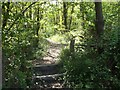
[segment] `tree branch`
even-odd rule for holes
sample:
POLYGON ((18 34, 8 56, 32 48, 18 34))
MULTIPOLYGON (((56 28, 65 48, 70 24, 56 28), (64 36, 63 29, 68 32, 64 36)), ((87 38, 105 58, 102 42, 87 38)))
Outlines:
POLYGON ((36 3, 37 2, 34 2, 31 4, 21 12, 23 13, 21 15, 21 13, 17 15, 19 16, 16 16, 16 18, 9 28, 7 32, 7 34, 9 30, 13 27, 15 23, 19 18, 19 17, 25 13, 30 7, 36 3))

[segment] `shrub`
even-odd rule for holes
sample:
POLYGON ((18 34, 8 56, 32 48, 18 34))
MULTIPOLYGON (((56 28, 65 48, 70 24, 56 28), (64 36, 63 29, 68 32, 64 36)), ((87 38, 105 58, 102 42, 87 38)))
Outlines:
MULTIPOLYGON (((104 37, 102 43, 100 43, 103 48, 104 48, 103 52, 100 54, 97 53, 97 50, 91 47, 91 48, 88 47, 84 48, 84 51, 81 50, 81 48, 77 47, 75 52, 74 55, 71 55, 69 49, 67 49, 63 50, 60 57, 63 64, 63 67, 66 72, 66 74, 64 77, 65 84, 67 87, 82 88, 111 88, 120 87, 120 53, 118 52, 119 50, 119 43, 116 38, 119 38, 113 35, 115 33, 112 33, 112 36, 114 37, 109 36, 109 35, 105 37, 106 36, 102 36, 104 37), (104 41, 104 45, 103 43, 104 41), (109 37, 111 38, 108 38, 109 37)), ((87 43, 88 46, 91 44, 87 43)), ((105 35, 107 35, 106 33, 105 35)))

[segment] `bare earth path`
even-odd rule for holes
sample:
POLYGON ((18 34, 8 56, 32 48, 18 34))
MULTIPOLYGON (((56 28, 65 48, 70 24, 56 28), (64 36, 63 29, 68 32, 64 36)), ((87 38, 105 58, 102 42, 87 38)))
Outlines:
POLYGON ((45 64, 44 65, 50 64, 54 64, 59 62, 59 59, 58 59, 61 49, 65 47, 65 44, 56 43, 56 42, 49 40, 51 39, 46 39, 50 46, 48 48, 46 52, 47 52, 45 56, 44 55, 43 60, 37 62, 36 64, 43 64, 41 65, 45 64))
POLYGON ((58 59, 61 49, 65 47, 66 45, 54 42, 49 39, 45 39, 49 42, 50 45, 46 52, 48 53, 43 57, 43 60, 37 61, 35 64, 34 62, 35 66, 32 68, 34 69, 34 73, 35 73, 33 81, 34 83, 34 87, 37 88, 63 88, 63 81, 59 79, 63 77, 64 73, 61 73, 60 70, 61 65, 59 63, 59 57, 58 59))

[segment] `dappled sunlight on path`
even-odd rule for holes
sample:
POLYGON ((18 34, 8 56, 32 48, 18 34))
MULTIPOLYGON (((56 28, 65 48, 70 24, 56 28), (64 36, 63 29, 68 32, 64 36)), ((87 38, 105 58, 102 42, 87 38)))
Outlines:
POLYGON ((49 44, 49 46, 46 52, 46 54, 43 58, 42 60, 37 60, 37 62, 33 63, 36 65, 33 67, 35 75, 34 77, 34 81, 35 87, 40 88, 62 88, 63 86, 63 79, 62 81, 58 79, 63 78, 63 74, 64 75, 61 71, 60 73, 60 69, 61 65, 59 63, 60 59, 59 61, 59 56, 62 49, 63 48, 64 48, 68 45, 57 43, 48 39, 46 39, 49 44))
POLYGON ((52 64, 59 63, 59 58, 60 52, 62 48, 66 48, 64 47, 68 45, 64 44, 57 43, 49 39, 46 39, 50 46, 48 48, 46 52, 46 55, 42 58, 44 59, 36 61, 36 64, 52 64))

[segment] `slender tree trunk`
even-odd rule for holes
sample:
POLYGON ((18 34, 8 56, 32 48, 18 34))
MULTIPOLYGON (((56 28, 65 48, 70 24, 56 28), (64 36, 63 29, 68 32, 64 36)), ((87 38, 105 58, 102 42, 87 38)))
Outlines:
POLYGON ((70 41, 70 52, 72 55, 75 51, 74 48, 75 42, 75 38, 73 37, 70 41))
POLYGON ((100 2, 95 2, 95 6, 96 16, 96 23, 95 27, 96 25, 96 30, 98 38, 101 38, 99 37, 103 34, 104 28, 104 23, 102 11, 102 3, 100 2))
POLYGON ((40 13, 39 6, 38 4, 37 11, 37 24, 36 35, 38 36, 39 29, 40 27, 40 22, 39 24, 40 19, 39 15, 40 13))
MULTIPOLYGON (((81 15, 80 15, 83 21, 84 21, 85 20, 84 13, 84 7, 83 9, 84 5, 83 7, 83 1, 82 3, 83 0, 80 2, 80 11, 81 15)), ((84 23, 85 22, 82 22, 81 25, 83 29, 85 28, 84 23)))
MULTIPOLYGON (((70 41, 70 50, 71 54, 73 54, 75 50, 74 49, 75 41, 75 37, 72 36, 71 40, 70 41)), ((72 15, 74 11, 74 5, 72 5, 71 15, 70 19, 69 28, 68 27, 69 31, 71 29, 72 19, 72 15)))
POLYGON ((60 27, 62 27, 62 19, 63 21, 62 17, 62 13, 61 9, 62 9, 60 5, 59 6, 59 10, 60 8, 59 13, 59 17, 60 27))
POLYGON ((71 14, 70 18, 69 27, 68 29, 70 30, 71 29, 72 19, 72 15, 74 11, 74 5, 72 5, 71 14))
POLYGON ((35 22, 37 22, 35 34, 37 37, 35 39, 34 47, 37 51, 39 44, 38 46, 39 42, 39 34, 40 22, 39 23, 40 19, 39 14, 40 14, 39 5, 37 7, 37 16, 36 14, 37 21, 35 22))
MULTIPOLYGON (((55 13, 54 16, 54 25, 57 25, 57 15, 59 14, 55 13)), ((54 29, 54 34, 56 34, 57 30, 56 26, 54 29)), ((57 1, 55 5, 56 5, 57 8, 57 1)), ((57 12, 56 9, 55 12, 57 12)))
POLYGON ((65 32, 68 28, 67 27, 67 2, 63 2, 63 16, 65 28, 66 29, 65 32))
MULTIPOLYGON (((95 2, 95 6, 96 18, 96 23, 95 24, 97 36, 97 44, 100 44, 98 43, 101 42, 101 35, 103 34, 104 28, 104 23, 102 11, 102 2, 95 2)), ((103 51, 103 48, 98 45, 97 45, 97 50, 100 55, 103 51)))

